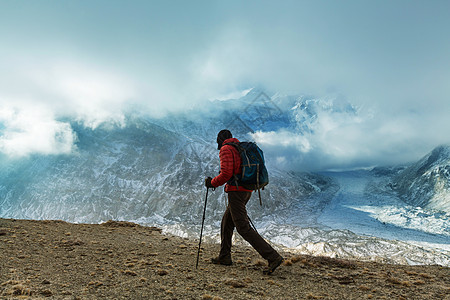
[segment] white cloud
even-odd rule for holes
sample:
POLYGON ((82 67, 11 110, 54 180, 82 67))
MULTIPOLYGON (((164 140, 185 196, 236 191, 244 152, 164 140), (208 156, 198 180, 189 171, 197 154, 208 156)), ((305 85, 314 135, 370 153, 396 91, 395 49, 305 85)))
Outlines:
POLYGON ((56 121, 51 112, 47 109, 39 106, 27 107, 19 107, 14 105, 7 107, 4 106, 0 108, 0 122, 4 127, 0 132, 0 151, 10 157, 17 158, 28 156, 35 153, 42 154, 70 154, 76 149, 75 145, 76 135, 69 124, 56 121))
POLYGON ((39 61, 26 62, 13 59, 3 65, 14 71, 7 73, 0 73, 1 80, 0 87, 0 124, 3 128, 0 132, 0 152, 12 157, 27 156, 34 153, 47 154, 69 154, 75 149, 76 137, 69 123, 62 120, 76 121, 81 123, 85 126, 94 129, 102 124, 125 125, 125 112, 134 95, 133 87, 129 80, 106 69, 93 65, 87 66, 80 63, 43 59, 39 61))
POLYGON ((362 108, 356 109, 350 106, 346 108, 335 104, 335 99, 327 98, 308 100, 307 108, 298 106, 292 110, 292 119, 296 121, 296 126, 268 132, 259 131, 252 134, 252 138, 261 145, 268 157, 274 157, 274 163, 283 168, 307 171, 336 170, 341 169, 364 168, 382 165, 394 165, 411 162, 416 160, 444 141, 450 142, 450 138, 440 128, 433 130, 422 124, 434 116, 418 115, 413 112, 401 114, 392 119, 389 111, 375 111, 362 108))
POLYGON ((38 68, 34 68, 34 72, 30 73, 25 73, 27 76, 26 81, 31 83, 38 88, 33 96, 35 100, 42 103, 51 105, 53 110, 57 116, 70 117, 82 123, 86 126, 94 129, 103 123, 112 123, 124 125, 124 112, 127 102, 133 99, 134 95, 134 91, 129 79, 125 77, 114 74, 112 71, 104 70, 99 66, 93 65, 88 66, 80 62, 50 61, 44 64, 40 64, 38 68))
MULTIPOLYGON (((282 129, 278 131, 272 131, 266 132, 258 131, 252 134, 252 138, 257 142, 266 146, 271 147, 290 148, 288 147, 294 146, 299 152, 303 153, 307 153, 311 151, 312 147, 310 139, 308 137, 301 134, 295 133, 286 129, 282 129)), ((279 156, 280 162, 285 161, 280 157, 279 156)))

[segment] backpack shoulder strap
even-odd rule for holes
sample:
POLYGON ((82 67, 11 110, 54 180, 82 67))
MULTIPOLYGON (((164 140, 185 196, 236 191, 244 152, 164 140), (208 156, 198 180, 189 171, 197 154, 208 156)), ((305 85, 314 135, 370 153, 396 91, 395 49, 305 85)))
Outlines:
MULTIPOLYGON (((240 157, 241 151, 243 151, 242 147, 237 143, 229 142, 231 143, 226 143, 223 145, 229 145, 234 147, 238 152, 238 153, 240 157)), ((234 183, 236 186, 237 189, 239 187, 238 182, 239 179, 237 175, 235 174, 233 174, 234 183)), ((233 154, 233 160, 234 158, 234 152, 233 154)))
POLYGON ((228 145, 232 146, 240 153, 245 149, 241 148, 243 147, 241 146, 237 143, 229 142, 231 143, 226 143, 223 145, 228 145))

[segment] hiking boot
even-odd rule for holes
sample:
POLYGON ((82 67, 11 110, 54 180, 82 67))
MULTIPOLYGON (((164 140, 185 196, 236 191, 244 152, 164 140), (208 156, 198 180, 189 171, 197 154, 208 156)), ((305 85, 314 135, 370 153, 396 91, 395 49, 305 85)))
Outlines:
POLYGON ((263 271, 263 274, 268 275, 272 274, 282 263, 284 259, 282 258, 284 257, 280 256, 278 258, 272 261, 269 261, 269 264, 267 269, 263 271))
POLYGON ((219 257, 221 256, 215 258, 211 258, 211 262, 214 264, 225 265, 227 266, 232 265, 232 261, 231 256, 219 257))

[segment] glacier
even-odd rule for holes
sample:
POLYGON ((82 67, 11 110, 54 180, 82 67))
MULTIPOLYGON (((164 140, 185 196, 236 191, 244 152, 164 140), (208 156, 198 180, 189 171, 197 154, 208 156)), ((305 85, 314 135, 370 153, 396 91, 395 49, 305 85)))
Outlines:
MULTIPOLYGON (((251 139, 255 132, 274 132, 278 130, 308 134, 314 132, 316 116, 318 108, 358 117, 358 110, 341 99, 317 99, 301 96, 268 95, 258 90, 251 90, 244 98, 210 102, 185 113, 171 114, 157 119, 135 114, 128 116, 124 127, 106 126, 90 129, 75 121, 69 123, 77 136, 76 153, 62 155, 34 155, 20 159, 11 159, 0 155, 0 218, 57 219, 80 223, 100 223, 111 219, 137 222, 141 224, 161 227, 165 232, 191 238, 198 238, 205 194, 203 178, 217 174, 219 162, 215 141, 217 131, 228 127, 240 140, 251 139)), ((252 196, 247 208, 257 230, 277 248, 299 253, 395 263, 450 265, 450 241, 449 180, 450 151, 448 146, 441 146, 416 163, 405 166, 334 172, 299 172, 284 168, 272 151, 265 152, 271 182, 262 193, 263 207, 259 205, 256 194, 252 196)), ((218 243, 221 216, 226 207, 226 195, 221 187, 209 193, 205 224, 205 240, 218 243)), ((236 233, 235 243, 245 243, 236 233)))

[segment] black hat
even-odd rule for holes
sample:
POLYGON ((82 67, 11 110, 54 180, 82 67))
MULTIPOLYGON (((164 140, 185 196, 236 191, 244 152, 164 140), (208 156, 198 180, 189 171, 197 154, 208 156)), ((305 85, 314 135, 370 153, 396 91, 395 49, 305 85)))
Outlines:
POLYGON ((223 142, 227 139, 232 138, 232 135, 230 131, 226 129, 223 129, 225 130, 221 130, 218 134, 217 138, 218 148, 219 151, 222 146, 223 142))

